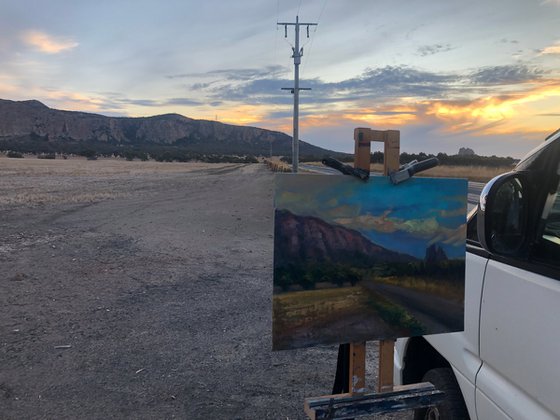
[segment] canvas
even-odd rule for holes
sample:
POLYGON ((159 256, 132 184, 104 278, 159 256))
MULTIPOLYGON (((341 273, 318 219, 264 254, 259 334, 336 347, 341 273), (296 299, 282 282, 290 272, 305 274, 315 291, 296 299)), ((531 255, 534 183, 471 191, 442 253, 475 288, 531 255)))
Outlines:
POLYGON ((273 317, 273 350, 288 349, 324 344, 355 342, 459 331, 463 330, 464 316, 465 244, 466 231, 467 181, 458 179, 414 178, 395 186, 386 177, 372 177, 366 182, 347 176, 283 174, 276 177, 275 206, 273 317))

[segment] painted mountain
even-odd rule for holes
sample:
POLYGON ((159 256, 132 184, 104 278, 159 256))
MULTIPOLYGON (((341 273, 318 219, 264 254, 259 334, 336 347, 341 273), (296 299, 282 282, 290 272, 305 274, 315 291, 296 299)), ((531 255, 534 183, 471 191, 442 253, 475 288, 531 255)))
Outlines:
MULTIPOLYGON (((225 124, 216 121, 198 120, 175 114, 170 114, 139 118, 111 117, 90 113, 58 110, 50 108, 36 100, 22 101, 0 100, 0 149, 12 149, 25 152, 72 152, 88 146, 105 154, 123 147, 138 148, 149 151, 156 149, 179 149, 196 153, 268 156, 271 152, 275 155, 291 155, 291 137, 283 133, 254 127, 248 127, 225 124)), ((343 155, 300 141, 300 155, 329 156, 343 155)))
POLYGON ((394 187, 386 177, 373 178, 368 182, 341 176, 284 175, 276 177, 273 312, 273 349, 287 349, 316 345, 402 337, 463 330, 463 315, 465 260, 466 181, 453 179, 414 179, 394 187))
POLYGON ((345 264, 363 267, 367 267, 377 263, 388 262, 406 263, 417 261, 414 257, 389 250, 373 243, 358 231, 340 226, 330 224, 317 217, 295 215, 288 210, 276 210, 275 215, 275 236, 278 246, 274 248, 275 267, 280 268, 295 265, 301 265, 309 261, 313 261, 318 264, 345 264))

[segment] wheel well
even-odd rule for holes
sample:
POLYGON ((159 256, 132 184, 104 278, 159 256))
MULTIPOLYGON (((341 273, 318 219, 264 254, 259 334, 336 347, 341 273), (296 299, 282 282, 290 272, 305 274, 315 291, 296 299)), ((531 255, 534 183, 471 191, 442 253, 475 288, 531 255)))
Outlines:
POLYGON ((446 368, 451 366, 444 357, 439 354, 423 337, 414 337, 409 340, 404 361, 403 384, 410 384, 420 382, 427 371, 436 368, 446 368))

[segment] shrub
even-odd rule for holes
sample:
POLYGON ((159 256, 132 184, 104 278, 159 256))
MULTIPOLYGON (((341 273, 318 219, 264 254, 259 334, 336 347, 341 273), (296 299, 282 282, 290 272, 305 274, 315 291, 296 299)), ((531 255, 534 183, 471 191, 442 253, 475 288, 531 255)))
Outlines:
POLYGON ((86 150, 81 150, 78 154, 87 158, 91 160, 95 160, 97 154, 95 150, 89 149, 84 149, 86 150), (95 159, 90 159, 90 158, 94 158, 95 159))
POLYGON ((8 151, 7 156, 9 158, 22 158, 24 157, 22 153, 13 151, 8 151))

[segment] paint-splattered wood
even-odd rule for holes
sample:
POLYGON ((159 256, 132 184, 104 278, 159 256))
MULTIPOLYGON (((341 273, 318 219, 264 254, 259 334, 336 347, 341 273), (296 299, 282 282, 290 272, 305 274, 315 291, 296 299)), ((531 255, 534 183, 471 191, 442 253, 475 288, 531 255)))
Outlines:
POLYGON ((308 417, 313 420, 342 419, 349 419, 373 415, 407 411, 436 405, 444 399, 445 395, 442 391, 437 390, 430 382, 395 387, 393 392, 356 395, 348 394, 331 395, 315 398, 309 398, 305 400, 305 411, 308 417))
POLYGON ((351 394, 366 393, 365 373, 366 367, 366 342, 361 342, 359 343, 350 343, 350 358, 349 381, 349 389, 351 394))
POLYGON ((379 343, 379 355, 377 392, 381 393, 384 392, 392 392, 394 383, 393 381, 394 361, 394 340, 381 340, 379 343))

